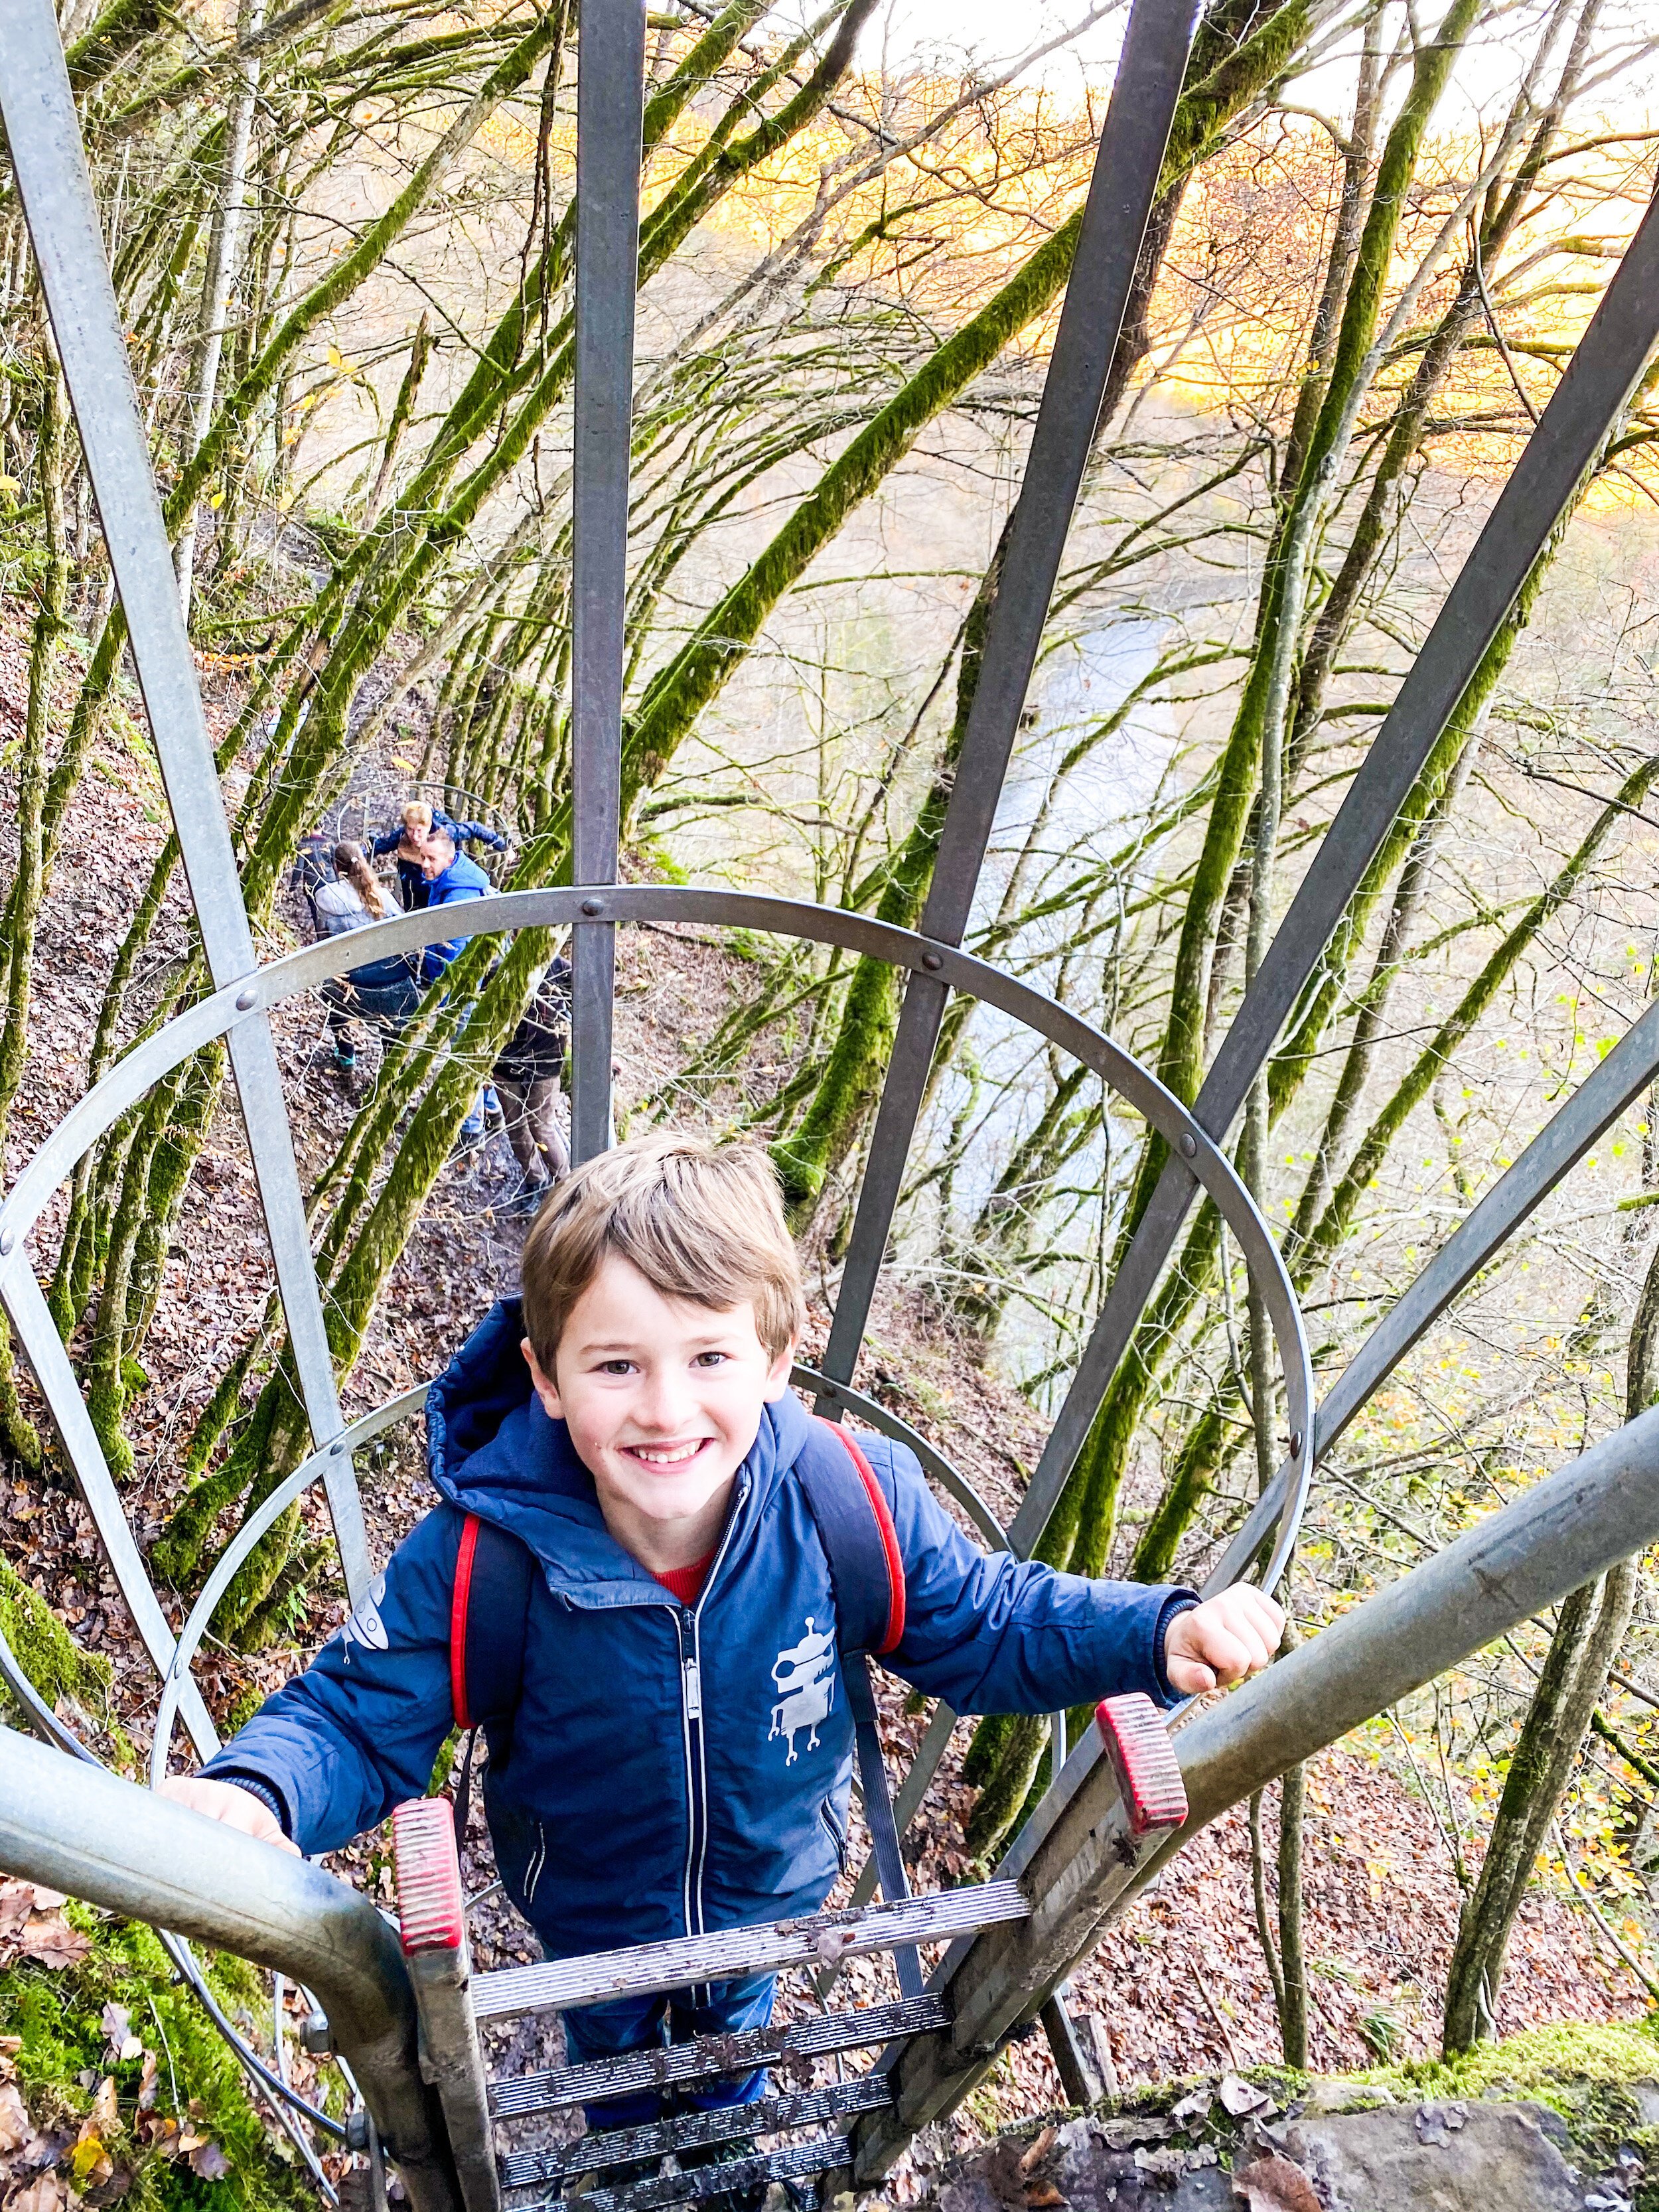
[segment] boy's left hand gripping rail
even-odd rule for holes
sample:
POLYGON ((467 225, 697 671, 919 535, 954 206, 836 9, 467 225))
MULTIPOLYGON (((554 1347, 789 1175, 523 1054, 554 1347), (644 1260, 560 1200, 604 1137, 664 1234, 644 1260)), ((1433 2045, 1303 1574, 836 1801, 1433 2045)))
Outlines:
POLYGON ((414 2212, 460 2212, 462 2199, 441 2104, 419 2068, 416 2005, 398 1936, 368 1899, 322 1869, 0 1726, 0 1870, 248 1959, 313 1989, 327 2013, 334 2046, 350 2066, 389 2156, 394 2160, 414 2212))

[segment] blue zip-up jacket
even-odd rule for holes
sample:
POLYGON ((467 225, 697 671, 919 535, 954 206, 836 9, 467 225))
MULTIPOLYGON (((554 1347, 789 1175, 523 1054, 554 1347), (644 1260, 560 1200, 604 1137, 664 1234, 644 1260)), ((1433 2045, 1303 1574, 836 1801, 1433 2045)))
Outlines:
MULTIPOLYGON (((458 849, 455 857, 441 875, 430 880, 427 902, 428 908, 482 897, 494 888, 482 866, 458 849)), ((425 947, 422 955, 421 979, 428 984, 437 979, 468 939, 461 934, 451 939, 437 941, 425 947)))
MULTIPOLYGON (((287 1832, 307 1853, 337 1848, 428 1787, 437 1751, 453 1724, 449 1651, 452 1590, 464 1515, 472 1512, 521 1538, 534 1555, 519 1706, 504 1761, 492 1749, 484 1795, 500 1873, 510 1896, 555 1958, 814 1911, 833 1886, 844 1856, 854 1735, 837 1674, 830 1565, 793 1468, 811 1418, 793 1395, 764 1407, 704 1589, 688 1609, 607 1533, 589 1473, 531 1390, 515 1300, 496 1306, 433 1388, 428 1401, 429 1472, 443 1499, 398 1549, 349 1625, 208 1764, 210 1776, 252 1779, 281 1807, 287 1832)), ((883 1664, 962 1712, 1042 1711, 1134 1689, 1170 1702, 1160 1661, 1164 1626, 1191 1593, 1086 1579, 977 1549, 939 1506, 908 1450, 876 1435, 860 1437, 891 1508, 904 1565, 907 1611, 903 1640, 883 1664)))

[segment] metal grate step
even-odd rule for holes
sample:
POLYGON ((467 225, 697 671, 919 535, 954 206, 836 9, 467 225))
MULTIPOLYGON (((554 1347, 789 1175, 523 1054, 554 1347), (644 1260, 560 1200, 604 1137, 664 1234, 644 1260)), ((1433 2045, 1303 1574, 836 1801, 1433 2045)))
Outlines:
POLYGON ((502 2186, 510 2189, 530 2188, 634 2160, 653 2158, 744 2136, 767 2136, 824 2123, 849 2114, 885 2108, 891 2104, 891 2088, 884 2075, 871 2074, 825 2087, 702 2112, 693 2112, 641 2126, 592 2132, 555 2151, 509 2153, 498 2162, 502 2186))
POLYGON ((563 2108, 642 2088, 673 2087, 703 2079, 742 2073, 781 2059, 822 2056, 936 2031, 950 2026, 951 2006, 942 1995, 928 1994, 916 1999, 786 2023, 495 2081, 489 2087, 492 2116, 503 2120, 563 2108))
POLYGON ((801 2179, 830 2171, 848 2162, 848 2146, 845 2136, 835 2134, 780 2150, 635 2184, 628 2188, 586 2190, 574 2201, 556 2195, 542 2200, 541 2212, 568 2212, 574 2203, 583 2212, 653 2212, 652 2209, 702 2199, 731 2191, 756 2188, 770 2181, 801 2179))
POLYGON ((555 2009, 810 1965, 836 1965, 842 1959, 924 1942, 947 1942, 993 1924, 1029 1917, 1030 1904, 1016 1882, 1005 1881, 876 1905, 860 1911, 840 1911, 745 1927, 476 1975, 472 1985, 476 2014, 481 2021, 514 2017, 533 2010, 555 2009))

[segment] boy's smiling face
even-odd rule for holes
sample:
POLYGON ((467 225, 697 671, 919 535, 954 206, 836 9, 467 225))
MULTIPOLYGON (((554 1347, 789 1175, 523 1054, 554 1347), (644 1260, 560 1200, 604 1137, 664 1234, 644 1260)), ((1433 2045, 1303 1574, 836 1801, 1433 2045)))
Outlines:
POLYGON ((714 1547, 726 1513, 734 1475, 755 1441, 763 1404, 786 1392, 794 1343, 773 1357, 760 1340, 750 1302, 719 1310, 662 1296, 630 1262, 612 1253, 573 1307, 560 1338, 551 1376, 543 1370, 527 1339, 523 1348, 538 1395, 549 1416, 566 1422, 572 1443, 593 1477, 601 1509, 611 1534, 650 1571, 665 1571, 691 1565, 714 1547))

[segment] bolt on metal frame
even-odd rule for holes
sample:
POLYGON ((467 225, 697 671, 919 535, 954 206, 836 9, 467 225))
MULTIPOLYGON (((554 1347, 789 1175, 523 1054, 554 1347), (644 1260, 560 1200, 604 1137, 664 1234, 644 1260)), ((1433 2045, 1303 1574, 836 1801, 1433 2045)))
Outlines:
MULTIPOLYGON (((1419 1277, 1341 1376, 1316 1417, 1305 1339, 1288 1280, 1265 1224, 1218 1146, 1340 918, 1577 484, 1627 402, 1659 335, 1659 219, 1650 209, 1319 848, 1191 1112, 1096 1030, 960 949, 1096 422, 1196 21, 1196 0, 1134 0, 927 906, 918 933, 787 900, 617 885, 629 450, 645 10, 638 0, 592 10, 579 76, 573 890, 506 894, 477 904, 468 919, 477 934, 520 927, 571 926, 575 969, 573 1101, 576 1157, 610 1142, 613 929, 619 921, 696 920, 799 936, 902 967, 909 983, 823 1371, 801 1370, 823 1407, 909 1432, 851 1385, 941 1018, 952 989, 969 992, 1079 1057, 1146 1117, 1170 1159, 1144 1224, 1113 1285, 1029 1492, 1006 1533, 938 1453, 923 1462, 987 1534, 1030 1553, 1079 1449, 1194 1192, 1200 1185, 1219 1206, 1267 1293, 1287 1385, 1292 1452, 1277 1486, 1259 1503, 1218 1575, 1243 1572, 1278 1531, 1270 1568, 1283 1565, 1317 1450, 1326 1449, 1405 1352, 1659 1067, 1659 1018, 1638 1022, 1419 1277)), ((178 1717, 199 1750, 216 1741, 189 1662, 234 1565, 291 1500, 319 1478, 326 1487, 343 1568, 355 1598, 372 1573, 351 1459, 352 1450, 416 1408, 423 1393, 409 1393, 346 1427, 340 1409, 267 1013, 291 993, 316 987, 338 963, 325 945, 260 967, 256 960, 132 388, 54 17, 47 0, 11 0, 0 23, 0 108, 120 594, 215 991, 131 1054, 60 1123, 0 1206, 0 1296, 58 1423, 125 1595, 163 1683, 157 1771, 178 1717), (150 1587, 23 1242, 48 1198, 86 1150, 145 1089, 191 1052, 227 1039, 315 1449, 240 1534, 175 1640, 150 1587)), ((1030 1891, 1100 1809, 1105 1788, 1091 1743, 1078 1749, 1004 1863, 1030 1891)), ((1283 1667, 1181 1739, 1183 1759, 1225 1749, 1233 1714, 1253 1717, 1288 1679, 1283 1667)), ((1602 1548, 1648 1525, 1617 1483, 1593 1499, 1602 1548)), ((918 1802, 953 1717, 941 1708, 898 1798, 902 1824, 918 1802)), ((1034 1940, 1027 1927, 976 1937, 947 1962, 953 1990, 975 1961, 1034 1940)), ((411 950, 441 933, 422 915, 376 926, 374 952, 411 950)), ((101 1900, 113 1877, 61 1853, 62 1884, 101 1900)), ((210 1929, 170 1894, 157 1917, 243 1948, 215 1919, 210 1929)), ((0 1818, 0 1846, 46 1867, 40 1836, 11 1841, 0 1818)), ((872 2116, 871 2129, 890 2138, 908 2119, 872 2116)), ((1295 1692, 1330 1638, 1302 1654, 1295 1692)), ((1540 1488, 1581 1502, 1565 1475, 1540 1488)), ((284 1952, 283 1970, 328 1977, 284 1952)))

